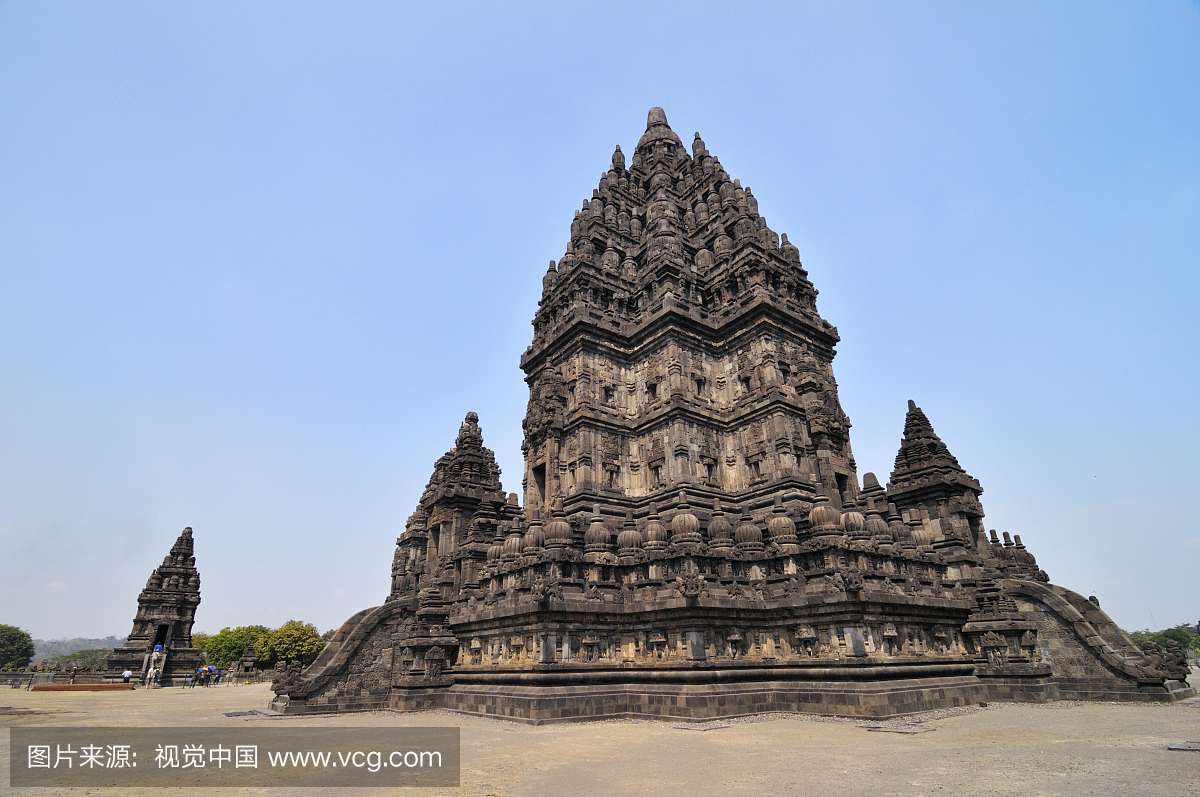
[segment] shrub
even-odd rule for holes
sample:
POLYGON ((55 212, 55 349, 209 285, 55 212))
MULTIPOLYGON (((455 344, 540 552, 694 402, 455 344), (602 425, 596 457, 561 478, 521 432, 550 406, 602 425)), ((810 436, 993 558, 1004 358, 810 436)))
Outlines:
POLYGON ((325 642, 313 624, 290 620, 265 637, 266 649, 258 652, 260 665, 266 668, 272 667, 279 661, 299 660, 303 666, 307 666, 315 660, 325 646, 325 642))
POLYGON ((266 626, 253 625, 234 628, 225 627, 217 634, 207 637, 204 648, 208 664, 224 670, 240 659, 249 645, 254 643, 257 662, 262 666, 264 638, 272 632, 266 626))

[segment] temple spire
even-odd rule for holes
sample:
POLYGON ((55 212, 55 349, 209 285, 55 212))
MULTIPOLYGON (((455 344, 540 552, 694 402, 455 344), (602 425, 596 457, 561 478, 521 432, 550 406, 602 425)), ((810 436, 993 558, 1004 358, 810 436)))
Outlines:
POLYGON ((896 457, 892 478, 893 483, 907 475, 930 469, 963 472, 958 462, 935 432, 926 415, 913 401, 909 400, 902 442, 896 457))
POLYGON ((138 598, 138 607, 127 642, 107 656, 107 667, 111 676, 127 670, 143 675, 155 670, 152 678, 162 685, 180 683, 188 678, 201 661, 201 653, 191 646, 191 633, 196 610, 200 602, 200 579, 196 564, 192 527, 183 529, 159 567, 154 569, 138 598))
POLYGON ((748 479, 792 478, 820 467, 817 477, 830 485, 856 482, 848 435, 849 423, 839 404, 828 354, 837 342, 836 329, 819 316, 815 303, 816 291, 800 263, 799 250, 765 225, 755 195, 725 171, 696 132, 690 156, 660 106, 647 112, 645 131, 633 150, 614 146, 611 164, 570 222, 569 242, 559 262, 542 273, 542 296, 533 320, 533 342, 521 359, 531 388, 525 430, 527 502, 542 506, 557 488, 571 509, 589 504, 599 488, 638 496, 646 490, 689 485, 701 466, 714 485, 728 479, 730 488, 748 479), (746 442, 763 452, 772 447, 780 454, 755 459, 753 475, 735 467, 722 477, 714 429, 704 454, 690 453, 678 468, 659 467, 666 481, 647 480, 648 466, 626 470, 627 447, 639 434, 617 434, 612 425, 591 427, 596 414, 638 412, 662 399, 682 400, 695 410, 733 399, 743 408, 753 392, 769 391, 786 382, 802 405, 811 441, 803 455, 765 439, 746 442), (737 316, 760 313, 767 305, 792 318, 785 326, 803 339, 766 353, 734 352, 722 332, 705 333, 737 369, 739 375, 722 390, 715 372, 707 374, 654 357, 639 331, 661 312, 669 315, 668 323, 713 323, 731 330, 737 316), (579 370, 560 359, 564 345, 596 335, 627 340, 632 347, 622 358, 638 365, 600 363, 579 370), (646 369, 647 381, 630 386, 614 376, 625 366, 646 369), (832 452, 828 465, 817 466, 817 449, 832 452), (559 478, 561 462, 569 463, 565 478, 559 478))
POLYGON ((971 514, 983 515, 976 499, 983 492, 979 482, 966 473, 936 433, 924 412, 910 399, 904 427, 904 433, 887 489, 889 500, 903 507, 917 500, 932 500, 947 501, 953 496, 961 496, 961 511, 971 514))

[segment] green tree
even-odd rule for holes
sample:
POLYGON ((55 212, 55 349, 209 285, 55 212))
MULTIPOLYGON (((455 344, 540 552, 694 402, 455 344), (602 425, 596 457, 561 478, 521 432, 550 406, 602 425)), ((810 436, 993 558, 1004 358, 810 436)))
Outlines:
POLYGON ((264 638, 265 646, 263 650, 256 649, 261 667, 270 668, 280 661, 299 660, 303 666, 307 666, 315 660, 325 646, 324 641, 313 624, 290 620, 270 633, 264 638))
POLYGON ((112 650, 105 648, 75 651, 69 654, 64 654, 53 658, 52 661, 63 669, 77 668, 84 671, 96 671, 105 670, 107 663, 107 656, 112 650))
POLYGON ((8 670, 25 669, 35 655, 35 650, 32 638, 29 633, 14 626, 0 624, 0 669, 8 670))
POLYGON ((1167 641, 1171 639, 1179 641, 1185 649, 1200 651, 1200 638, 1194 626, 1184 625, 1174 627, 1159 631, 1144 630, 1131 632, 1127 634, 1133 642, 1139 646, 1148 641, 1154 642, 1161 648, 1165 649, 1167 641))
POLYGON ((332 628, 321 634, 321 638, 326 644, 330 641, 336 633, 338 629, 332 628))
POLYGON ((1178 641, 1183 645, 1185 649, 1200 650, 1200 635, 1197 634, 1192 626, 1181 625, 1176 627, 1164 630, 1161 634, 1163 638, 1161 644, 1165 647, 1166 639, 1174 639, 1178 641))
POLYGON ((218 633, 207 638, 205 645, 206 660, 208 664, 224 670, 240 659, 248 646, 253 643, 255 647, 256 657, 262 667, 264 639, 272 632, 266 626, 253 625, 234 628, 225 627, 218 633))
POLYGON ((192 647, 204 653, 207 641, 211 635, 201 632, 191 634, 191 641, 192 647))

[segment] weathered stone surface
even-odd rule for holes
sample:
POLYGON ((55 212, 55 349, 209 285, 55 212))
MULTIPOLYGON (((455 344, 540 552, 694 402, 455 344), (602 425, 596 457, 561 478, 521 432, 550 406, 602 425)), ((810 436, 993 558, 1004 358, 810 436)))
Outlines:
POLYGON ((186 681, 201 664, 201 653, 191 646, 191 633, 196 610, 200 602, 200 579, 195 563, 192 528, 184 529, 159 567, 153 571, 138 599, 138 607, 127 642, 109 654, 107 661, 108 675, 117 676, 127 668, 141 678, 153 667, 162 671, 158 682, 164 686, 177 685, 186 681), (155 660, 154 649, 160 645, 159 658, 155 660))
POLYGON ((434 474, 397 546, 388 601, 347 621, 311 668, 279 678, 276 707, 292 712, 438 707, 540 721, 623 715, 713 717, 778 710, 881 716, 993 699, 1075 699, 1168 700, 1190 691, 1166 683, 1186 676, 1174 656, 1136 649, 1094 602, 1052 584, 1020 540, 985 533, 980 484, 963 470, 917 405, 910 401, 901 446, 887 488, 868 472, 860 483, 832 370, 838 331, 820 316, 796 247, 768 227, 751 192, 727 174, 697 135, 688 154, 660 109, 653 109, 627 169, 619 147, 591 198, 575 214, 565 255, 545 273, 532 344, 520 359, 531 392, 524 427, 523 507, 502 489, 497 468, 472 412, 434 474))

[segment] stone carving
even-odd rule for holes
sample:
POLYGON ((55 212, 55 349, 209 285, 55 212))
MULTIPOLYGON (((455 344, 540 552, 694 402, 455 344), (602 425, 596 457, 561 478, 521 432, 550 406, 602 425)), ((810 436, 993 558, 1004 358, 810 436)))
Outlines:
POLYGON ((1008 642, 1004 637, 994 632, 987 632, 980 637, 979 643, 990 666, 994 669, 1002 669, 1007 662, 1008 642))
POLYGON ((435 680, 441 677, 446 657, 445 651, 441 647, 434 646, 427 651, 424 658, 425 670, 424 676, 428 680, 435 680))
POLYGON ((567 407, 567 389, 560 373, 552 368, 532 388, 526 416, 523 424, 527 439, 541 441, 550 431, 561 429, 564 421, 564 414, 567 407))
POLYGON ((1190 671, 1185 650, 1180 642, 1175 639, 1168 639, 1166 643, 1166 650, 1163 656, 1164 664, 1168 677, 1175 680, 1186 681, 1190 671))
POLYGON ((676 577, 674 587, 676 595, 687 599, 694 599, 708 595, 708 586, 707 581, 702 574, 693 566, 683 573, 676 577))
POLYGON ((278 662, 273 670, 272 679, 272 689, 278 694, 287 694, 299 682, 302 669, 299 661, 293 660, 287 662, 278 662))
POLYGON ((616 596, 617 603, 623 605, 631 603, 634 601, 634 593, 631 587, 626 583, 621 585, 616 596))
POLYGON ((1162 678, 1168 676, 1165 659, 1162 654, 1161 649, 1155 642, 1147 641, 1142 644, 1142 653, 1145 661, 1138 669, 1143 678, 1162 678))
POLYGON ((841 572, 836 572, 830 574, 825 577, 824 587, 825 591, 834 593, 846 591, 846 582, 841 572))
POLYGON ((856 570, 849 570, 844 573, 843 577, 845 588, 848 592, 857 592, 863 589, 865 585, 864 579, 861 573, 856 570))
POLYGON ((789 578, 783 588, 783 592, 784 596, 790 598, 802 595, 806 592, 806 578, 802 575, 797 574, 789 578))

